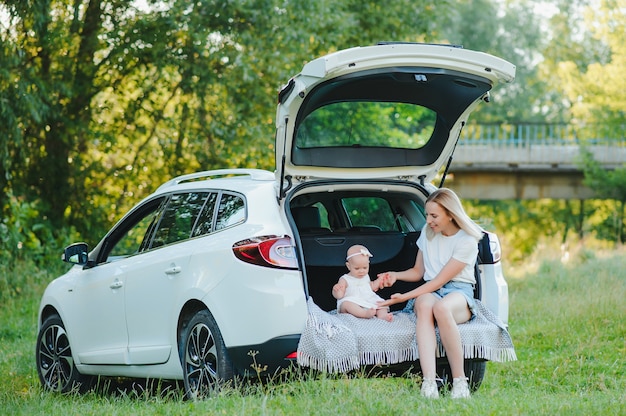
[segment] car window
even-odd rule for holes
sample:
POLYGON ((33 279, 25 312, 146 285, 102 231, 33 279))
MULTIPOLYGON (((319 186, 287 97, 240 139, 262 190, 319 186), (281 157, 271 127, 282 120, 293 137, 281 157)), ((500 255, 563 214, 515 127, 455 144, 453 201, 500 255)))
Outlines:
POLYGON ((385 199, 374 197, 355 197, 353 198, 346 198, 342 199, 342 203, 350 221, 351 227, 366 227, 375 230, 379 229, 383 231, 398 231, 393 212, 391 207, 385 199))
POLYGON ((100 262, 113 260, 115 258, 129 256, 145 250, 149 243, 152 232, 157 222, 165 202, 167 198, 161 197, 148 202, 141 206, 113 230, 109 236, 108 246, 111 247, 108 253, 103 251, 100 262))
POLYGON ((329 221, 329 217, 328 212, 326 208, 321 202, 318 202, 312 205, 315 207, 317 207, 320 215, 320 226, 324 228, 331 228, 329 221))
POLYGON ((216 230, 222 229, 242 222, 245 220, 245 204, 243 198, 238 195, 223 193, 219 203, 218 216, 216 224, 216 230))
POLYGON ((396 221, 399 226, 401 231, 406 232, 413 232, 421 230, 426 223, 425 212, 423 205, 413 200, 408 200, 396 208, 396 216, 395 214, 396 221))
POLYGON ((411 149, 417 149, 425 146, 433 133, 436 121, 436 112, 427 108, 417 105, 404 103, 351 101, 334 103, 321 107, 306 116, 298 129, 296 137, 296 147, 301 149, 325 147, 377 147, 411 149))
POLYGON ((216 201, 217 201, 218 194, 212 191, 208 196, 200 213, 196 222, 196 226, 194 228, 192 236, 195 237, 207 234, 213 232, 213 224, 216 201))
POLYGON ((190 238, 193 227, 200 212, 208 196, 208 192, 187 192, 189 193, 174 194, 167 205, 164 209, 152 242, 151 248, 155 248, 180 241, 190 238))

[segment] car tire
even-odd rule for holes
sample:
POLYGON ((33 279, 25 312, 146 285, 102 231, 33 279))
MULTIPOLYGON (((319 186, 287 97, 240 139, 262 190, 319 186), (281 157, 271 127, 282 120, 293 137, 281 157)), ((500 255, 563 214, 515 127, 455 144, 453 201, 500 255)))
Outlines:
POLYGON ((41 327, 37 338, 36 351, 36 361, 38 374, 41 384, 45 390, 65 393, 75 391, 82 393, 88 390, 91 386, 93 377, 84 375, 79 372, 75 366, 69 339, 63 323, 60 317, 56 314, 50 316, 45 319, 41 327))
MULTIPOLYGON (((468 360, 466 359, 464 363, 464 371, 469 380, 469 387, 472 392, 477 391, 481 384, 484 378, 486 370, 486 361, 482 360, 468 360)), ((437 372, 441 379, 444 386, 452 384, 452 374, 448 362, 438 365, 437 372)))
POLYGON ((222 387, 233 379, 234 371, 232 363, 229 357, 217 324, 208 310, 202 310, 195 313, 182 329, 181 333, 179 349, 181 363, 183 370, 183 379, 186 398, 193 400, 201 399, 213 395, 222 387))

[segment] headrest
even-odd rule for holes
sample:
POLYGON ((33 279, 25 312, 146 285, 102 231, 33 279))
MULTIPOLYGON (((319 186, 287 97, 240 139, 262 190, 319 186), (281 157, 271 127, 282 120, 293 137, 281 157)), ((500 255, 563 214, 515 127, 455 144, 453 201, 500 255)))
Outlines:
POLYGON ((292 212, 296 224, 299 229, 304 229, 317 228, 321 227, 321 220, 319 210, 317 207, 312 206, 308 207, 302 207, 294 208, 292 212))

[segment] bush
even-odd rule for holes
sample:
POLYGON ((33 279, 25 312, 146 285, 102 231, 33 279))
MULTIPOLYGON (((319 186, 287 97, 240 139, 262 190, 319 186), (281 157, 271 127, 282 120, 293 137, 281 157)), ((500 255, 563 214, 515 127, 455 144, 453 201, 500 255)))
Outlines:
POLYGON ((19 295, 37 279, 40 274, 31 272, 45 266, 51 272, 62 271, 65 266, 59 261, 62 248, 76 237, 76 231, 66 228, 55 230, 48 220, 40 216, 37 202, 26 202, 8 193, 3 219, 0 225, 0 301, 19 295))

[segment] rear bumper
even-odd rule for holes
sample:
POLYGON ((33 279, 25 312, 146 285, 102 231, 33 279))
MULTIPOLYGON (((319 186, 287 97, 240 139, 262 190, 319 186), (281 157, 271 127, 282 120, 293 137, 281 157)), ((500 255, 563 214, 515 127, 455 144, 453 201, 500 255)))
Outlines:
POLYGON ((232 347, 227 350, 238 375, 249 377, 272 375, 282 368, 288 368, 291 364, 295 362, 297 349, 301 334, 293 334, 274 338, 262 344, 232 347))

